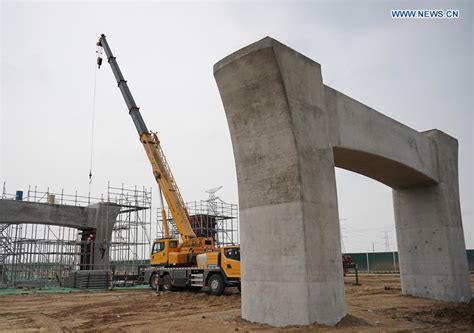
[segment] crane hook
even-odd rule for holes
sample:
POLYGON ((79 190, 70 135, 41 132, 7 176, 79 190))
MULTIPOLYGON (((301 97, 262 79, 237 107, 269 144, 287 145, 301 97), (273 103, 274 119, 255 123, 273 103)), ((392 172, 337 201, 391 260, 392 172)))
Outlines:
POLYGON ((103 50, 102 46, 98 46, 97 50, 96 52, 98 56, 97 59, 97 63, 99 70, 102 64, 102 54, 103 50))
POLYGON ((97 52, 97 63, 99 70, 102 64, 103 56, 103 48, 101 44, 101 40, 99 38, 99 40, 96 45, 97 45, 96 54, 97 52))

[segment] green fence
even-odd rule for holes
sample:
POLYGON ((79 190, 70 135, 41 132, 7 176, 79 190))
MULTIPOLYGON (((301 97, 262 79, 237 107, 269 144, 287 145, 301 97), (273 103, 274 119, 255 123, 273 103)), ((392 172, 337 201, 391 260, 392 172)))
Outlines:
MULTIPOLYGON (((366 253, 348 253, 345 255, 350 255, 354 263, 358 265, 359 271, 364 272, 399 272, 398 252, 370 252, 366 253)), ((470 272, 474 272, 474 250, 467 250, 467 256, 469 268, 470 272)))
POLYGON ((474 272, 474 250, 467 250, 467 256, 469 268, 469 271, 474 272))

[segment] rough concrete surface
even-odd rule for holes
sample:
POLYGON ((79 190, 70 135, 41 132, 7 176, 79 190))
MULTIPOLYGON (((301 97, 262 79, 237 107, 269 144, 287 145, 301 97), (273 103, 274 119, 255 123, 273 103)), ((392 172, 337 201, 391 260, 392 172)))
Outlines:
POLYGON ((403 293, 434 299, 468 302, 471 296, 460 211, 457 172, 457 141, 438 130, 420 133, 378 112, 323 84, 321 66, 317 63, 273 39, 267 37, 228 56, 214 66, 214 73, 224 106, 232 139, 238 182, 240 213, 242 265, 242 317, 248 320, 278 326, 318 323, 333 325, 346 315, 343 279, 335 173, 334 166, 354 171, 379 181, 393 188, 397 235, 400 254, 403 293), (433 254, 442 261, 431 259, 433 254))

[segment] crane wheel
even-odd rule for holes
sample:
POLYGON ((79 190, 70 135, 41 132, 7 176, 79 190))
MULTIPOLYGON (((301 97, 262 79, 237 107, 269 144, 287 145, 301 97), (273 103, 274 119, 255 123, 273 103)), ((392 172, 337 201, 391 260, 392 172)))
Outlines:
POLYGON ((173 291, 174 289, 174 288, 172 284, 171 278, 169 274, 165 274, 160 280, 160 286, 161 286, 163 291, 173 291))
POLYGON ((209 290, 212 295, 214 295, 218 296, 222 295, 225 289, 224 279, 223 279, 222 275, 218 274, 214 274, 209 278, 208 283, 209 290))

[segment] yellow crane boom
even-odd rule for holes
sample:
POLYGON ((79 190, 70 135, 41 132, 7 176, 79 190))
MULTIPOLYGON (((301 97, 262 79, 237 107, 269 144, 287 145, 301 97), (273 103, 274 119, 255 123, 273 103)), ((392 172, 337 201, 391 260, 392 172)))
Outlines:
POLYGON ((144 133, 139 137, 142 143, 152 166, 153 174, 160 187, 161 191, 164 196, 181 237, 184 244, 192 246, 192 239, 197 238, 191 226, 191 220, 175 180, 170 169, 156 133, 144 133))

